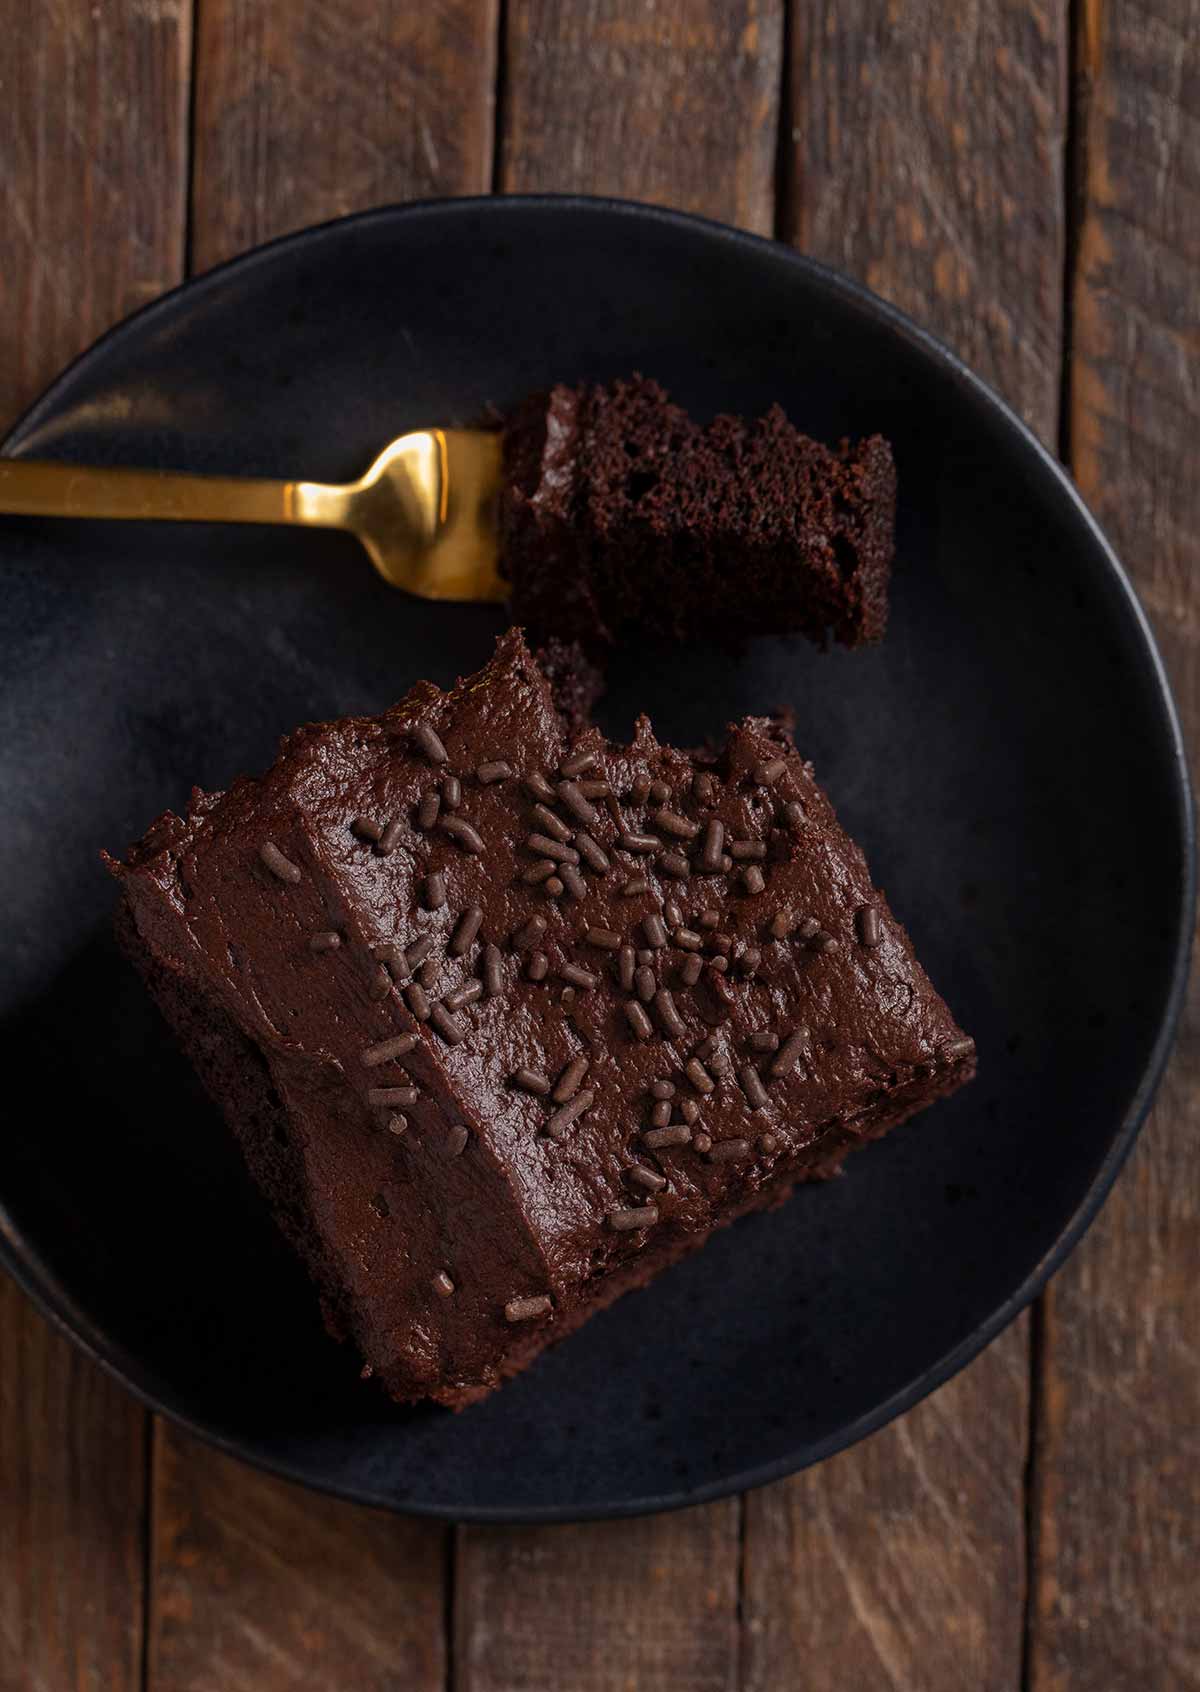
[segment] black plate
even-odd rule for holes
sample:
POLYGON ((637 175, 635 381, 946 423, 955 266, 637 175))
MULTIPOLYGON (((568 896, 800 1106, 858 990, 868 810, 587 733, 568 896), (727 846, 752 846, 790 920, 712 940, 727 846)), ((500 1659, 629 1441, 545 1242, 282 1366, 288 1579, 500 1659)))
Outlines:
POLYGON ((1191 810, 1178 725, 1159 658, 1125 575, 1065 477, 1012 414, 945 350, 861 288, 774 245, 678 215, 602 201, 512 200, 403 207, 316 229, 253 254, 160 301, 104 340, 58 382, 7 443, 11 453, 221 471, 349 477, 395 432, 430 422, 470 421, 552 380, 651 372, 697 412, 759 410, 775 400, 818 437, 882 430, 896 443, 903 500, 892 626, 881 649, 853 655, 767 640, 741 655, 627 651, 604 715, 619 732, 646 706, 663 734, 688 743, 742 712, 793 705, 800 740, 963 1024, 979 1038, 980 1078, 968 1091, 853 1159, 843 1179, 722 1234, 696 1258, 602 1316, 492 1400, 462 1415, 391 1408, 320 1331, 307 1281, 277 1240, 226 1136, 108 937, 113 893, 95 854, 130 842, 163 807, 270 760, 277 735, 303 720, 385 706, 422 675, 444 682, 484 660, 502 620, 493 609, 430 607, 383 587, 349 540, 225 529, 1 523, 2 621, 0 1061, 10 1102, 30 1083, 0 1142, 0 1236, 9 1268, 50 1314, 147 1401, 236 1453, 311 1484, 374 1503, 466 1518, 566 1518, 651 1510, 722 1494, 814 1462, 876 1428, 956 1371, 1032 1297, 1093 1217, 1133 1139, 1168 1051, 1186 969, 1192 904, 1191 810))

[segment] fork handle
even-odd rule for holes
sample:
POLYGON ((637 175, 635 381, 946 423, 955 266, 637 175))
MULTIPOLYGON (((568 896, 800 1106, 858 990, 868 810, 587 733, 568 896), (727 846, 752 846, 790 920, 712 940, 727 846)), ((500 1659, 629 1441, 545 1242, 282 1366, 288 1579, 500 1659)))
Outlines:
POLYGON ((267 524, 314 524, 337 527, 337 516, 332 502, 318 513, 313 495, 318 491, 313 484, 231 477, 206 476, 148 470, 99 468, 30 460, 0 460, 0 513, 55 517, 267 524))

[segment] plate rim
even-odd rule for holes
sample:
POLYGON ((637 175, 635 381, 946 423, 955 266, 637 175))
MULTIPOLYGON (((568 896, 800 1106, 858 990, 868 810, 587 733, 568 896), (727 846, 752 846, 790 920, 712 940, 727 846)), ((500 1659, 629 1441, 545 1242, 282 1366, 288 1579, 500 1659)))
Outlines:
POLYGON ((295 230, 233 256, 199 276, 186 279, 113 325, 78 354, 24 410, 0 442, 0 456, 15 456, 76 376, 123 339, 140 335, 160 317, 219 288, 229 276, 362 228, 432 216, 501 216, 512 208, 608 215, 698 234, 781 261, 900 339, 944 374, 975 408, 989 414, 1028 456, 1032 472, 1051 487, 1090 542, 1097 564, 1104 565, 1143 644, 1169 741, 1183 873, 1169 987, 1157 1034, 1135 1091, 1090 1182, 1051 1246, 1007 1298, 952 1349, 869 1411, 813 1444, 799 1460, 794 1453, 693 1487, 618 1502, 532 1506, 463 1506, 389 1498, 267 1454, 221 1426, 197 1421, 147 1367, 83 1313, 19 1230, 0 1197, 0 1264, 49 1323, 142 1404, 217 1449, 259 1470, 352 1503, 432 1519, 483 1524, 546 1524, 635 1517, 690 1507, 751 1490, 814 1466, 880 1430, 943 1385, 982 1352, 1036 1298, 1081 1241, 1105 1202, 1142 1128, 1173 1049, 1190 974, 1197 901, 1196 821, 1186 747, 1176 699, 1156 638, 1129 573, 1067 471, 1006 400, 933 333, 853 277, 786 244, 703 216, 645 201, 575 194, 518 194, 431 198, 383 205, 295 230))

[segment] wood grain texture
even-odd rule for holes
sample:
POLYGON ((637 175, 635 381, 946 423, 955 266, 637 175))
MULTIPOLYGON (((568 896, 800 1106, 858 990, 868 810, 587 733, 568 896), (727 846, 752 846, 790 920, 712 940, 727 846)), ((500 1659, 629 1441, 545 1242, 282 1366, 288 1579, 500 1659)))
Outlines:
POLYGON ((542 1530, 460 1529, 453 1692, 616 1692, 628 1688, 645 1692, 735 1692, 738 1669, 738 1501, 728 1500, 679 1515, 542 1530))
POLYGON ((793 188, 783 226, 796 245, 849 271, 933 329, 1003 393, 1048 442, 1054 443, 1057 422, 1064 229, 1062 171, 1066 121, 1067 7, 1061 0, 964 0, 964 4, 904 5, 897 0, 794 0, 792 36, 792 127, 786 174, 793 188))
POLYGON ((343 1687, 359 1692, 443 1692, 445 1681, 443 1598, 446 1530, 438 1525, 361 1509, 280 1484, 159 1423, 148 1679, 149 1692, 283 1692, 324 1692, 343 1687))
MULTIPOLYGON (((791 31, 790 129, 784 159, 788 202, 780 220, 799 247, 856 275, 933 329, 1004 393, 1050 442, 1057 436, 1064 226, 1061 169, 1065 123, 1066 8, 1034 0, 921 8, 864 0, 796 0, 791 31)), ((964 1686, 1006 1692, 1021 1684, 1025 1566, 1024 1474, 1029 1422, 1029 1324, 1023 1317, 965 1372, 895 1425, 822 1467, 748 1498, 745 1554, 746 1686, 754 1692, 795 1684, 820 1692, 861 1684, 951 1692, 964 1686)))
POLYGON ((100 7, 89 0, 6 0, 0 37, 0 427, 5 428, 56 372, 114 321, 156 296, 179 278, 183 254, 186 121, 191 40, 189 0, 100 7))
POLYGON ((145 1417, 125 1393, 48 1326, 10 1280, 0 1275, 0 1692, 132 1692, 139 1687, 142 1638, 145 1492, 145 1417))
POLYGON ((770 234, 774 219, 773 169, 776 150, 783 33, 784 0, 509 0, 499 184, 507 192, 586 192, 658 201, 770 234))
MULTIPOLYGON (((1200 1002, 1194 980, 1177 1050, 1138 1148, 1095 1227, 1047 1292, 1030 1658, 1032 1692, 1066 1692, 1084 1686, 1178 1692, 1200 1685, 1200 1198, 1196 1169, 1196 1123, 1200 1100, 1200 1002)), ((1090 0, 1081 9, 1078 49, 1078 257, 1073 290, 1073 353, 1068 390, 1070 460, 1079 485, 1131 570, 1162 645, 1193 751, 1200 735, 1200 485, 1194 457, 1200 414, 1196 367, 1200 328, 1200 15, 1191 0, 1156 0, 1136 8, 1090 0)))
MULTIPOLYGON (((179 279, 183 252, 187 91, 191 47, 190 6, 185 1, 103 8, 84 0, 9 0, 0 37, 0 427, 4 430, 60 368, 112 323, 179 279)), ((146 1480, 146 1419, 140 1407, 45 1324, 12 1283, 0 1276, 0 1692, 124 1692, 140 1685, 146 1480)))
POLYGON ((312 0, 200 0, 197 57, 192 267, 199 270, 280 233, 380 203, 486 191, 491 185, 493 116, 498 0, 428 0, 417 6, 398 0, 343 0, 336 6, 312 0))

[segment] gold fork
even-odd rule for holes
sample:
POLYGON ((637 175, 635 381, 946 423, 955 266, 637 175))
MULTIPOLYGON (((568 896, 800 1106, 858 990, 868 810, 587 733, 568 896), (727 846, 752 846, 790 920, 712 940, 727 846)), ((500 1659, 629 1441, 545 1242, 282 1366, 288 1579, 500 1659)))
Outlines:
POLYGON ((295 525, 347 530, 359 539, 381 576, 390 584, 430 600, 501 601, 509 594, 498 573, 497 503, 501 470, 500 436, 495 432, 432 429, 405 434, 392 441, 358 481, 341 485, 195 475, 148 470, 83 467, 55 462, 0 459, 0 513, 55 517, 295 525))

